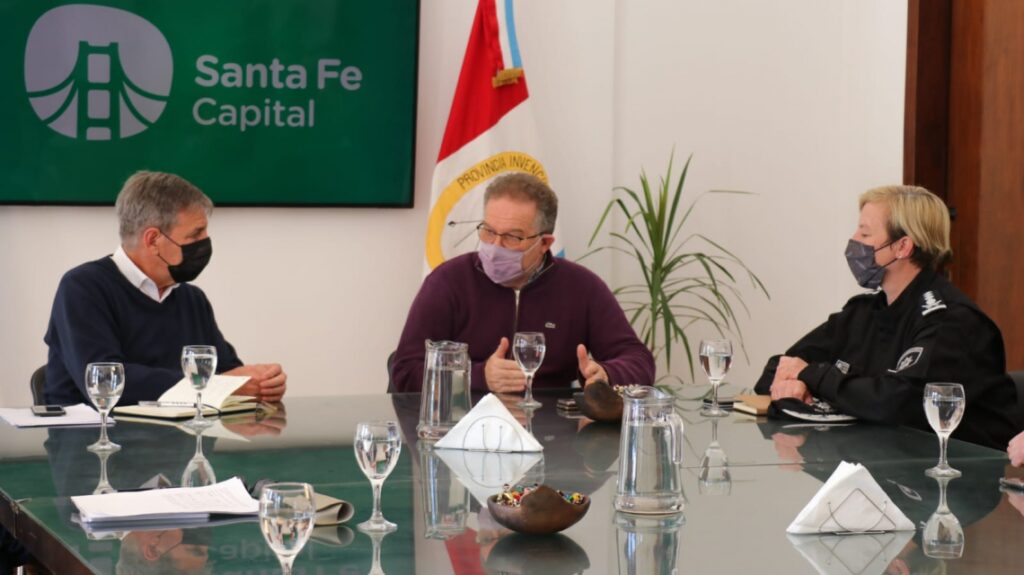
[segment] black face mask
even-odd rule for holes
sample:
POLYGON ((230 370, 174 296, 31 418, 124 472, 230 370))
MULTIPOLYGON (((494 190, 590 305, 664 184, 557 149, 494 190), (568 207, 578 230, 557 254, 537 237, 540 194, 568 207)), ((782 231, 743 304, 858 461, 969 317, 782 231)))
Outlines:
POLYGON ((190 282, 197 278, 210 261, 212 254, 212 243, 210 237, 187 244, 179 244, 165 234, 162 235, 180 248, 182 253, 182 261, 176 265, 169 264, 162 256, 158 255, 168 266, 168 270, 172 279, 178 283, 190 282))
POLYGON ((845 252, 845 256, 851 271, 858 284, 862 287, 869 289, 876 289, 880 287, 885 274, 885 268, 896 261, 897 257, 883 266, 879 266, 875 261, 875 253, 893 244, 892 241, 876 249, 867 244, 850 239, 845 252))

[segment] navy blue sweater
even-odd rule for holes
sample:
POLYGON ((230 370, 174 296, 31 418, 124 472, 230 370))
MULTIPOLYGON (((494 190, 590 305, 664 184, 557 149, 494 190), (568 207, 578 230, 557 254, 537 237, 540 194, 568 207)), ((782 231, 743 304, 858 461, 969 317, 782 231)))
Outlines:
POLYGON ((109 256, 79 266, 66 273, 60 281, 52 308, 48 329, 44 339, 49 348, 46 378, 45 399, 47 403, 63 404, 90 403, 84 385, 85 366, 92 362, 123 362, 126 372, 125 388, 119 404, 134 404, 141 400, 154 400, 183 377, 180 365, 181 352, 184 345, 215 345, 218 353, 218 372, 227 371, 243 365, 233 347, 225 340, 217 326, 212 308, 203 291, 190 284, 181 284, 162 303, 154 301, 129 282, 109 256))

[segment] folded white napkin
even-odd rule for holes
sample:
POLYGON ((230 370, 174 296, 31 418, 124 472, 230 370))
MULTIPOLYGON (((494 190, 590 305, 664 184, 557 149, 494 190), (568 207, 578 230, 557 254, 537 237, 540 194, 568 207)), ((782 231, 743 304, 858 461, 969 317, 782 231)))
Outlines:
POLYGON ((495 452, 538 452, 543 450, 541 444, 519 424, 497 396, 489 394, 482 399, 443 437, 434 446, 439 449, 458 449, 495 452))
POLYGON ((898 532, 849 535, 791 535, 787 536, 791 543, 812 566, 822 575, 880 575, 899 554, 913 535, 913 531, 900 531, 898 532))
POLYGON ((441 449, 435 452, 445 465, 449 467, 458 480, 485 509, 487 497, 500 493, 506 484, 513 485, 519 482, 529 470, 543 460, 542 453, 504 453, 441 449))
POLYGON ((884 492, 865 467, 859 464, 853 464, 843 461, 835 471, 789 526, 786 532, 794 534, 875 531, 894 531, 915 530, 914 525, 884 492))

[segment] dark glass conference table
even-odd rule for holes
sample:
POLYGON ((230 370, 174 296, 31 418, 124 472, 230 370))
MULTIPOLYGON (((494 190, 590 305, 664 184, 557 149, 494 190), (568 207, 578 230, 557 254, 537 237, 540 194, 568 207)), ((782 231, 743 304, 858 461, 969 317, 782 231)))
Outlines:
MULTIPOLYGON (((999 492, 998 477, 1013 473, 1003 452, 953 440, 950 445, 950 463, 964 474, 947 485, 948 504, 963 528, 966 543, 960 559, 937 559, 925 555, 920 533, 939 502, 939 484, 922 473, 938 459, 936 436, 916 430, 872 425, 820 426, 778 422, 736 414, 715 421, 700 417, 698 401, 679 400, 676 408, 685 421, 684 514, 641 518, 615 513, 612 504, 616 485, 619 427, 558 415, 553 395, 537 395, 545 405, 530 416, 517 412, 545 448, 541 458, 506 453, 478 458, 443 457, 415 438, 419 395, 381 395, 290 399, 277 415, 233 417, 198 440, 218 479, 239 475, 249 484, 261 479, 311 482, 317 491, 353 502, 357 512, 347 527, 320 527, 295 562, 295 574, 374 573, 404 574, 555 573, 622 574, 731 573, 1020 573, 1024 562, 1024 498, 999 492), (791 537, 784 530, 843 460, 863 463, 897 506, 918 526, 917 532, 791 537), (526 537, 506 531, 491 518, 481 500, 499 490, 499 469, 525 469, 524 480, 589 494, 593 504, 583 520, 557 536, 526 537), (383 488, 383 515, 400 525, 398 530, 376 541, 354 528, 371 510, 371 487, 356 465, 351 445, 357 420, 398 419, 405 439, 399 463, 383 488), (728 467, 701 467, 702 456, 714 436, 728 457, 728 467)), ((254 521, 184 529, 87 534, 74 520, 69 496, 92 493, 100 481, 101 459, 85 448, 97 438, 98 429, 15 429, 0 423, 0 520, 54 573, 277 573, 278 564, 254 521)), ((110 434, 124 448, 105 460, 108 481, 118 491, 160 483, 177 486, 197 446, 197 438, 173 426, 120 420, 110 434)))

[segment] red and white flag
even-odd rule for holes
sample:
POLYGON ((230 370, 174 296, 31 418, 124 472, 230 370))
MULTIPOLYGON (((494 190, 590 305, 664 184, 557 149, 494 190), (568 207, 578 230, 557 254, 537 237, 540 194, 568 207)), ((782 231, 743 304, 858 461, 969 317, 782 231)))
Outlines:
MULTIPOLYGON (((430 211, 425 242, 425 269, 429 271, 446 260, 477 248, 476 226, 483 217, 483 193, 492 178, 510 172, 528 172, 550 184, 542 159, 525 76, 520 57, 513 16, 513 0, 479 0, 478 5, 433 177, 430 211)), ((561 252, 556 231, 555 253, 561 252)))

